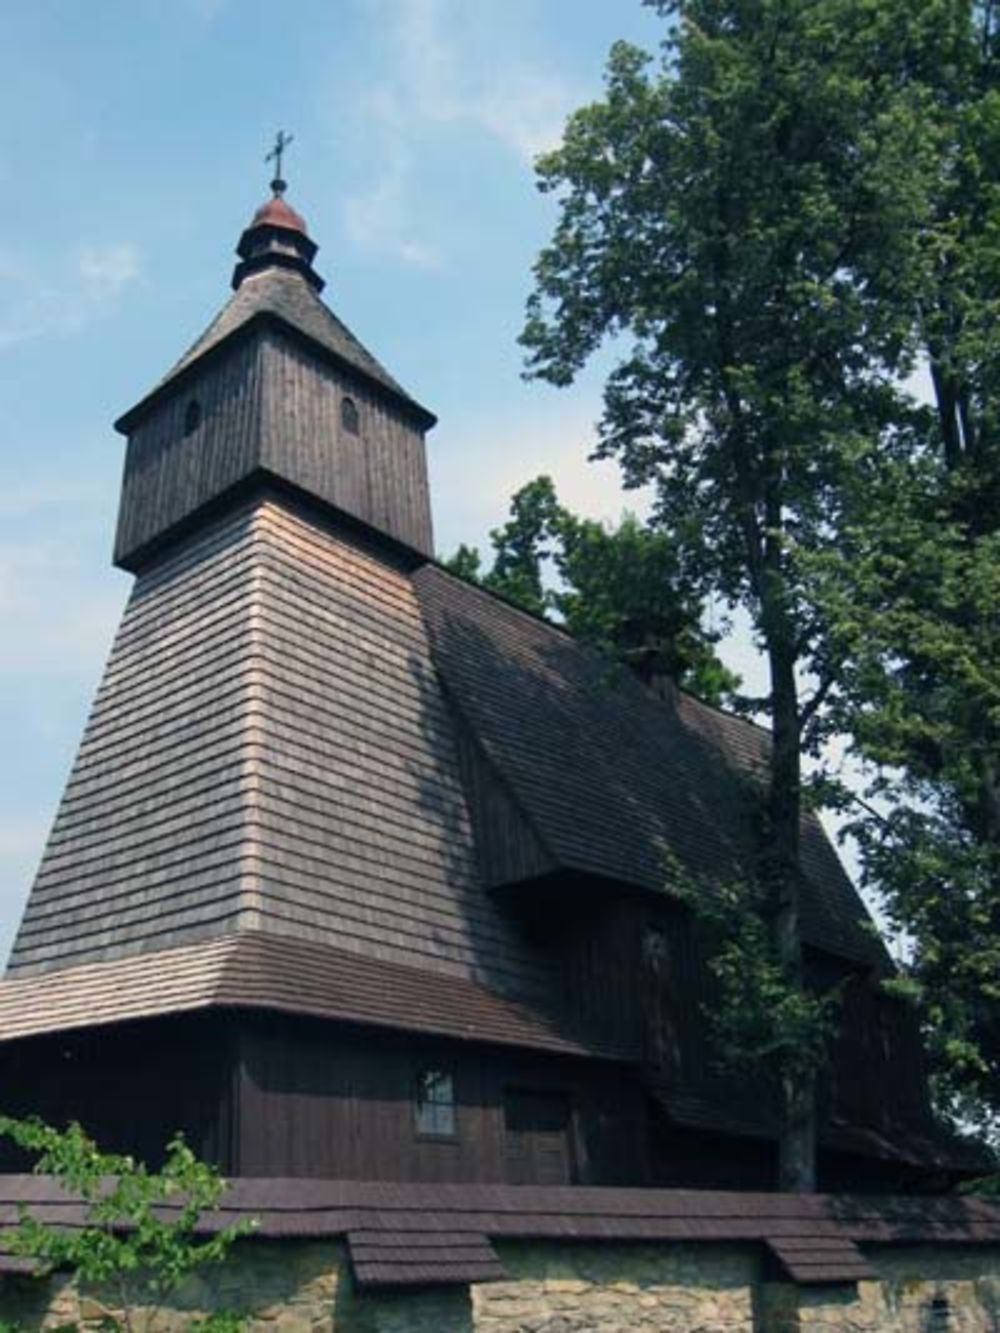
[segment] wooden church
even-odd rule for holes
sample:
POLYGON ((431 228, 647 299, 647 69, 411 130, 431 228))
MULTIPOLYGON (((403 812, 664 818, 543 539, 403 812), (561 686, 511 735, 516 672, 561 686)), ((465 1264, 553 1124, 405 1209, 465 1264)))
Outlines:
MULTIPOLYGON (((434 560, 424 438, 435 422, 322 301, 315 245, 279 182, 240 238, 230 301, 174 368, 116 424, 128 439, 114 560, 136 578, 0 987, 0 1107, 83 1122, 103 1144, 154 1159, 176 1129, 231 1176, 442 1182, 768 1187, 774 1180, 775 1121, 758 1090, 718 1071, 706 1034, 711 988, 695 924, 676 891, 676 876, 731 877, 753 856, 754 802, 770 739, 765 731, 675 691, 659 698, 561 631, 450 575, 434 560)), ((804 822, 803 939, 810 976, 843 985, 843 1023, 822 1092, 821 1187, 915 1189, 954 1170, 954 1151, 934 1129, 913 1021, 877 984, 892 966, 850 881, 816 820, 804 822)))

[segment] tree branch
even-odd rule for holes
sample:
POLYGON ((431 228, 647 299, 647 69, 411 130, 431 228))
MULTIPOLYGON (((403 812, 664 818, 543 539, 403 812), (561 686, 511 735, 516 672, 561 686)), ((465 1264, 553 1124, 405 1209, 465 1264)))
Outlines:
POLYGON ((830 668, 821 679, 819 684, 813 694, 801 707, 799 713, 799 722, 800 730, 804 730, 828 698, 831 691, 837 683, 839 676, 839 669, 830 668))

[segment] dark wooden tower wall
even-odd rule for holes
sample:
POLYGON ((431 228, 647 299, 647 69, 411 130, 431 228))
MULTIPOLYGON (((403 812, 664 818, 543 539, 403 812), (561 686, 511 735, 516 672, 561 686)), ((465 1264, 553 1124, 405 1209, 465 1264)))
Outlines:
POLYGON ((288 330, 264 322, 247 329, 190 372, 157 401, 129 434, 115 547, 115 561, 127 568, 139 568, 166 536, 206 507, 259 474, 270 473, 421 552, 431 552, 432 534, 424 436, 412 417, 362 378, 321 359, 288 330))
POLYGON ((259 468, 263 390, 262 379, 263 359, 260 339, 245 336, 223 348, 156 403, 130 431, 126 451, 114 551, 115 563, 131 569, 142 564, 156 543, 209 502, 225 494, 259 468))
POLYGON ((426 555, 434 551, 424 435, 412 414, 364 379, 317 357, 281 325, 269 326, 263 340, 263 382, 261 462, 266 469, 426 555), (352 402, 357 416, 357 431, 348 430, 344 418, 345 398, 352 402))

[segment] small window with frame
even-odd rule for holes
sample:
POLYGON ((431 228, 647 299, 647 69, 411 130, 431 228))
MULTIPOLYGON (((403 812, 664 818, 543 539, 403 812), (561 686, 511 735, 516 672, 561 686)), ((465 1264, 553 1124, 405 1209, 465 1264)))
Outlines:
POLYGON ((344 430, 349 434, 358 435, 360 430, 360 421, 359 410, 355 401, 350 396, 344 396, 341 401, 341 423, 344 430))
POLYGON ((667 977, 670 966, 670 940, 666 923, 658 919, 646 921, 643 929, 642 946, 643 960, 648 971, 658 979, 667 977))
POLYGON ((202 418, 202 410, 200 402, 193 398, 188 403, 185 410, 183 422, 183 431, 186 438, 195 432, 201 424, 202 418))
POLYGON ((457 1123, 454 1078, 450 1072, 440 1069, 427 1069, 417 1072, 414 1105, 415 1129, 418 1136, 448 1139, 457 1138, 457 1123))

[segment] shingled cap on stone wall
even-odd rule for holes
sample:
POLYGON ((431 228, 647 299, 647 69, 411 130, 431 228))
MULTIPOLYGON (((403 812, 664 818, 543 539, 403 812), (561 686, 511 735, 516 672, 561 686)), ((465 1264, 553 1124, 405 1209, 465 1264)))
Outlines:
MULTIPOLYGON (((847 1284, 875 1276, 860 1246, 911 1244, 951 1246, 1000 1244, 1000 1207, 984 1199, 809 1195, 693 1190, 396 1183, 244 1178, 231 1181, 217 1211, 204 1218, 200 1229, 208 1234, 241 1219, 254 1219, 254 1238, 338 1238, 347 1241, 358 1285, 370 1288, 463 1284, 505 1277, 504 1266, 492 1242, 514 1240, 620 1243, 758 1243, 785 1278, 801 1285, 847 1284)), ((0 1175, 0 1227, 14 1223, 21 1208, 55 1226, 80 1227, 85 1221, 85 1207, 56 1181, 40 1176, 0 1175)))

